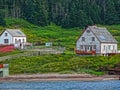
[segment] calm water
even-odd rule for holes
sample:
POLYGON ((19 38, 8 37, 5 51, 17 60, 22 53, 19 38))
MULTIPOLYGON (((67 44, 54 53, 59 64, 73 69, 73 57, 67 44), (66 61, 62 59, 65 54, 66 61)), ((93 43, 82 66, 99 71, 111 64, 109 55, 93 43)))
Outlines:
POLYGON ((0 90, 120 90, 120 80, 114 80, 112 81, 96 81, 90 82, 92 81, 87 82, 81 81, 59 81, 43 82, 10 82, 0 83, 0 90))

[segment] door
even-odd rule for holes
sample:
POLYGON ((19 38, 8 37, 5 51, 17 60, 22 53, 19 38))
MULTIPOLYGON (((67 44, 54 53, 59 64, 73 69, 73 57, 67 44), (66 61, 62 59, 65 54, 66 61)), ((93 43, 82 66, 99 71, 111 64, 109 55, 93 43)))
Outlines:
POLYGON ((0 71, 0 77, 3 77, 3 71, 0 71))
POLYGON ((92 46, 90 45, 87 46, 87 51, 92 51, 92 46))

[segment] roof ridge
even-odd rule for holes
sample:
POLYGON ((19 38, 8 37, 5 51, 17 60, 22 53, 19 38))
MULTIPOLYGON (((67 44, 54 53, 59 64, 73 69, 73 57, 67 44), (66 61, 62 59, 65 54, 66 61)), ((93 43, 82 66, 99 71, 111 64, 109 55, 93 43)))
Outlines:
POLYGON ((6 31, 7 31, 13 36, 27 36, 19 29, 6 29, 6 31))
MULTIPOLYGON (((101 42, 108 42, 117 43, 116 39, 112 36, 112 34, 106 29, 108 28, 94 26, 88 26, 88 27, 95 35, 100 41, 101 42)), ((86 30, 87 30, 87 29, 86 28, 86 30)))

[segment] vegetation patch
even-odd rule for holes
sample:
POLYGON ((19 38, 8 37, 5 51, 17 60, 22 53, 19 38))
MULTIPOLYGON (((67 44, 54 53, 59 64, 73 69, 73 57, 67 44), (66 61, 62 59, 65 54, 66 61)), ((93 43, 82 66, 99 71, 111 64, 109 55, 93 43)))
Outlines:
POLYGON ((120 55, 111 56, 107 57, 101 56, 94 56, 96 57, 91 56, 81 57, 83 56, 69 55, 44 55, 42 56, 26 57, 19 58, 11 60, 8 60, 0 62, 1 63, 8 63, 10 66, 10 74, 26 74, 48 73, 88 73, 97 75, 101 75, 107 73, 107 70, 110 68, 114 67, 114 65, 120 62, 120 58, 119 60, 120 55))

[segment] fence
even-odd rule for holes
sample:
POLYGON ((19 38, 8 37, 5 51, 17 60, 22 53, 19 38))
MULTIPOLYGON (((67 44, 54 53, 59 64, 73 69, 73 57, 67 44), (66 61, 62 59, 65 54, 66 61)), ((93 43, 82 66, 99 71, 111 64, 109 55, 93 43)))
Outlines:
POLYGON ((37 47, 32 49, 28 49, 24 50, 27 52, 23 53, 22 53, 11 55, 0 57, 0 61, 9 60, 16 58, 25 57, 33 56, 37 56, 45 54, 60 54, 64 52, 65 48, 63 47, 55 48, 57 47, 47 48, 39 48, 37 47))

